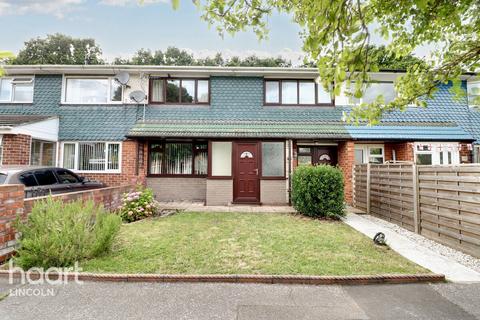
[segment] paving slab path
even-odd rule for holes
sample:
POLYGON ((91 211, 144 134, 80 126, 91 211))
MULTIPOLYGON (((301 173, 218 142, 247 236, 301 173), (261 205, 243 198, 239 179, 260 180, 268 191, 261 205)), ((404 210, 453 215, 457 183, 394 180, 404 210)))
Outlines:
POLYGON ((395 285, 336 286, 273 285, 265 284, 151 283, 87 282, 80 285, 73 283, 62 285, 8 285, 8 279, 0 279, 0 291, 11 294, 0 301, 0 320, 19 319, 213 319, 236 319, 240 320, 257 319, 388 319, 480 319, 480 284, 417 284, 395 285), (21 291, 15 289, 36 289, 38 296, 21 296, 21 291))
POLYGON ((383 232, 386 237, 386 243, 394 250, 403 256, 421 266, 430 270, 435 273, 444 274, 447 280, 461 283, 476 282, 480 283, 480 273, 459 263, 453 259, 443 256, 438 253, 426 248, 404 236, 399 234, 357 214, 349 212, 343 220, 348 225, 372 239, 377 232, 383 232))

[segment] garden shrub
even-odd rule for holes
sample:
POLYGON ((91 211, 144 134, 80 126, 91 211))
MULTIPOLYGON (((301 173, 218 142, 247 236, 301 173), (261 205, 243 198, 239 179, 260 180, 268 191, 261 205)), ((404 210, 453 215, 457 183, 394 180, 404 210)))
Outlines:
POLYGON ((319 165, 317 166, 300 166, 293 171, 292 180, 292 202, 295 209, 305 215, 313 217, 325 217, 337 219, 345 215, 344 194, 344 186, 343 175, 340 169, 336 167, 325 165, 319 165))
POLYGON ((139 187, 138 191, 132 192, 127 193, 123 195, 122 204, 120 210, 120 214, 123 220, 127 222, 132 222, 140 220, 154 215, 157 209, 156 204, 154 198, 152 189, 148 188, 143 188, 139 187))
POLYGON ((20 234, 18 254, 15 260, 18 265, 25 269, 36 267, 48 268, 53 267, 65 267, 72 266, 76 261, 93 258, 108 252, 111 248, 114 239, 120 228, 121 220, 118 215, 109 213, 102 206, 98 206, 91 200, 85 202, 81 200, 65 203, 61 200, 49 197, 45 200, 36 202, 33 207, 31 212, 26 221, 17 220, 16 227, 20 234))

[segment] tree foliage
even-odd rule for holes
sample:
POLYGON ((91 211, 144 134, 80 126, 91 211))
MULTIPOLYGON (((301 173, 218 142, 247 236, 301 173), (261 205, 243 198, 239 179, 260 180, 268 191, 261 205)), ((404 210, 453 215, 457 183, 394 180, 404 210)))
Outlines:
POLYGON ((223 58, 222 54, 218 53, 213 57, 200 58, 196 59, 193 55, 184 50, 179 49, 175 47, 168 47, 164 52, 161 50, 152 51, 148 49, 141 49, 137 51, 131 59, 116 58, 113 64, 122 65, 132 64, 135 65, 163 65, 186 66, 231 66, 254 67, 291 67, 291 62, 281 57, 270 57, 262 58, 252 55, 242 59, 242 58, 235 56, 229 59, 223 58))
POLYGON ((480 2, 475 0, 195 0, 203 12, 203 19, 215 26, 221 34, 227 33, 231 34, 251 28, 261 40, 267 37, 268 31, 268 17, 275 11, 291 15, 302 30, 303 49, 308 54, 308 58, 316 63, 323 86, 338 95, 345 82, 348 95, 359 97, 370 79, 369 72, 380 70, 379 62, 372 53, 371 40, 374 33, 380 35, 386 42, 385 50, 390 58, 401 59, 412 54, 416 48, 426 45, 433 47, 432 54, 421 63, 408 64, 406 75, 399 77, 395 84, 399 97, 386 105, 381 95, 372 104, 363 104, 353 109, 351 119, 366 119, 374 123, 378 121, 383 113, 394 110, 402 110, 410 103, 426 106, 425 100, 418 97, 430 96, 435 92, 437 84, 452 81, 454 85, 452 90, 458 94, 462 92, 459 79, 464 70, 478 71, 480 56, 480 14, 480 2))
POLYGON ((21 50, 16 58, 11 62, 14 64, 70 64, 76 65, 91 64, 100 64, 104 63, 101 57, 102 51, 93 38, 75 38, 57 33, 43 38, 37 38, 31 39, 25 42, 25 47, 21 50))

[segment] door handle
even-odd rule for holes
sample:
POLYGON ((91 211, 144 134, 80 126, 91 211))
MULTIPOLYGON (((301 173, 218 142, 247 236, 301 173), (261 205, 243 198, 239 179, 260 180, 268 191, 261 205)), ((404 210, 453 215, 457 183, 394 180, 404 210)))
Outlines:
POLYGON ((256 175, 258 175, 259 169, 257 168, 255 169, 256 175))

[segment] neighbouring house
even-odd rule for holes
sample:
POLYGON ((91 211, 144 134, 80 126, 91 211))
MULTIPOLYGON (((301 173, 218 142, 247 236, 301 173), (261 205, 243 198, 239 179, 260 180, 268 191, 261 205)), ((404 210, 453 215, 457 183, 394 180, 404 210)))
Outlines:
POLYGON ((349 125, 343 121, 343 114, 357 103, 370 101, 380 93, 388 100, 395 96, 393 82, 400 72, 381 72, 372 74, 373 80, 362 99, 350 99, 344 96, 332 97, 315 83, 317 69, 301 68, 183 67, 161 66, 65 66, 49 65, 25 66, 6 66, 7 75, 0 79, 0 133, 2 165, 55 165, 71 169, 86 177, 100 180, 110 185, 135 182, 144 183, 153 189, 158 200, 204 201, 208 205, 224 205, 232 203, 284 204, 289 202, 290 174, 297 166, 307 164, 330 164, 340 166, 345 176, 347 201, 352 201, 352 169, 356 163, 396 161, 413 161, 419 164, 453 164, 479 162, 480 114, 469 102, 480 86, 475 75, 462 75, 462 87, 471 94, 458 98, 449 91, 450 85, 440 84, 434 98, 428 101, 428 109, 407 106, 406 111, 386 114, 379 126, 349 125))

